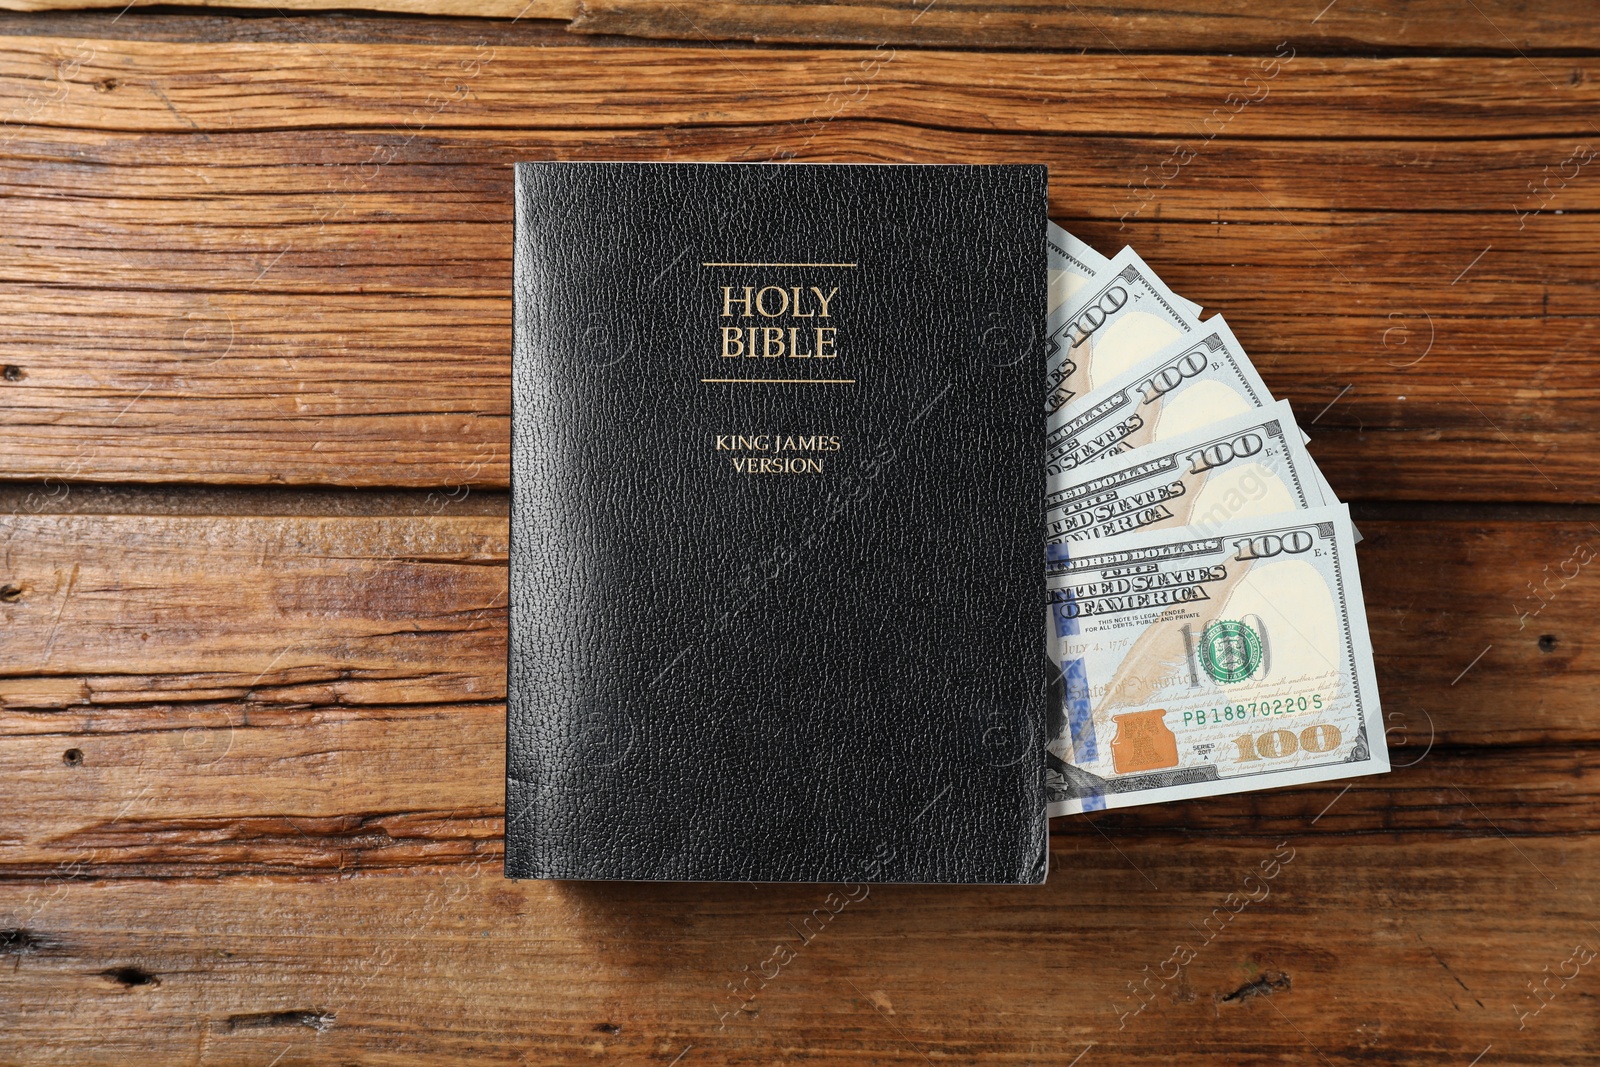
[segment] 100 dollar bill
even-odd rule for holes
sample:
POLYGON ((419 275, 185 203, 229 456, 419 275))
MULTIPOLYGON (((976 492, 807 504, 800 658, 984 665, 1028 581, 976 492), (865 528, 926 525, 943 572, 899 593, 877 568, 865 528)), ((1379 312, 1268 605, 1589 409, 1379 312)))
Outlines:
POLYGON ((1123 248, 1096 277, 1093 285, 1082 288, 1079 299, 1063 305, 1048 318, 1047 412, 1054 413, 1097 386, 1107 382, 1182 337, 1199 331, 1199 321, 1185 310, 1185 302, 1172 293, 1130 247, 1123 248))
POLYGON ((1321 506, 1335 502, 1327 498, 1287 402, 1280 401, 1263 408, 1246 412, 1166 441, 1137 448, 1075 472, 1047 478, 1045 505, 1046 542, 1051 543, 1092 541, 1145 529, 1161 530, 1193 525, 1197 535, 1239 518, 1321 506))
MULTIPOLYGON (((1045 460, 1047 477, 1053 477, 1148 444, 1157 443, 1232 415, 1271 404, 1271 397, 1254 366, 1221 316, 1216 316, 1198 327, 1198 336, 1183 336, 1123 373, 1049 412, 1045 460)), ((1314 463, 1310 469, 1324 503, 1336 503, 1337 495, 1314 463)), ((1357 543, 1363 539, 1359 530, 1353 531, 1357 543)), ((1302 444, 1310 441, 1302 430, 1302 444)))
POLYGON ((1049 282, 1047 311, 1053 315, 1064 305, 1072 301, 1105 270, 1109 260, 1087 244, 1052 222, 1047 222, 1046 242, 1049 282))
POLYGON ((1200 337, 1186 337, 1049 416, 1046 441, 1047 475, 1058 475, 1092 461, 1186 433, 1219 420, 1272 404, 1272 396, 1235 336, 1219 315, 1202 325, 1200 337))
POLYGON ((1339 505, 1236 522, 1204 538, 1182 529, 1053 547, 1047 562, 1049 614, 1064 685, 1047 752, 1049 813, 1055 815, 1385 772, 1388 759, 1347 507, 1339 505))

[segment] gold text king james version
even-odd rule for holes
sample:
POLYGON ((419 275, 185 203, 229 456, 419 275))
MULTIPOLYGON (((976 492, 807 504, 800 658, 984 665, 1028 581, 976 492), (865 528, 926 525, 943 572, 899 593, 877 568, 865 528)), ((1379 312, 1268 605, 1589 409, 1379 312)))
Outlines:
POLYGON ((771 454, 764 456, 743 455, 731 457, 733 471, 743 474, 822 474, 824 469, 824 460, 808 456, 773 455, 779 453, 812 452, 836 452, 842 448, 842 439, 836 435, 800 434, 714 434, 714 451, 761 452, 771 454))

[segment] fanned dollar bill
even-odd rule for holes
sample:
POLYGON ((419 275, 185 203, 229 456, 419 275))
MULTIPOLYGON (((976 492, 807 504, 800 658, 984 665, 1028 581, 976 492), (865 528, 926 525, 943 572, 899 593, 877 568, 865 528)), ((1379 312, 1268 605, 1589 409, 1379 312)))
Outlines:
POLYGON ((1129 246, 1120 251, 1073 300, 1062 305, 1048 320, 1047 392, 1046 411, 1053 414, 1096 387, 1107 382, 1181 338, 1199 332, 1199 321, 1129 246))
MULTIPOLYGON (((1200 319, 1204 310, 1203 305, 1181 294, 1174 292, 1173 295, 1179 307, 1183 310, 1192 318, 1196 320, 1200 319)), ((1131 246, 1123 246, 1126 248, 1131 246)))
MULTIPOLYGON (((1105 270, 1110 261, 1086 242, 1052 222, 1047 221, 1047 253, 1050 285, 1048 311, 1053 313, 1105 270)), ((1199 319, 1203 309, 1201 305, 1180 295, 1175 294, 1180 306, 1193 317, 1199 319)))
POLYGON ((1347 507, 1338 505, 1235 522, 1201 537, 1189 529, 1144 532, 1087 543, 1053 546, 1047 559, 1049 613, 1063 693, 1046 759, 1051 816, 1384 772, 1388 758, 1347 507))
POLYGON ((1047 480, 1044 508, 1047 543, 1095 541, 1140 530, 1164 530, 1188 526, 1197 534, 1245 517, 1318 507, 1335 502, 1327 498, 1287 402, 1280 401, 1260 409, 1242 413, 1172 439, 1151 444, 1047 480))
POLYGON ((1239 342, 1220 315, 1204 322, 1198 337, 1185 337, 1049 416, 1046 441, 1047 475, 1058 475, 1094 461, 1195 430, 1218 420, 1273 404, 1273 398, 1239 342))
MULTIPOLYGON (((1048 418, 1046 453, 1046 477, 1053 477, 1151 443, 1166 440, 1233 415, 1271 405, 1273 399, 1239 342, 1220 315, 1203 324, 1199 338, 1183 338, 1119 377, 1094 390, 1048 418)), ((1334 503, 1338 498, 1314 462, 1309 473, 1320 489, 1323 502, 1334 503)), ((1352 526, 1355 541, 1363 540, 1360 531, 1352 526)), ((1303 444, 1311 439, 1301 430, 1303 444)))
POLYGON ((1046 245, 1049 276, 1048 311, 1051 315, 1074 298, 1095 280, 1109 264, 1109 260, 1089 245, 1052 222, 1047 222, 1046 245))

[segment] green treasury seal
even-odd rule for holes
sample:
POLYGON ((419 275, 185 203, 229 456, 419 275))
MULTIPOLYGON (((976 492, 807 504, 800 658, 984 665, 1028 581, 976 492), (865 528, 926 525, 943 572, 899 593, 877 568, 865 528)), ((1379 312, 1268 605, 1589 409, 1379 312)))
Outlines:
POLYGON ((1251 627, 1240 621, 1218 621, 1206 627, 1201 636, 1199 652, 1202 665, 1211 677, 1221 683, 1238 682, 1250 676, 1262 661, 1262 645, 1259 637, 1251 627))

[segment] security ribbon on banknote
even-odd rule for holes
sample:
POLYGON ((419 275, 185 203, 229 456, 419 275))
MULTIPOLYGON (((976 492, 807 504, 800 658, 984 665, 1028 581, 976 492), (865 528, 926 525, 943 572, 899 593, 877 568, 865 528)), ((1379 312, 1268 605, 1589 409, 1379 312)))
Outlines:
POLYGON ((1243 517, 1322 506, 1327 502, 1288 403, 1280 401, 1260 409, 1245 412, 1171 439, 1147 445, 1047 480, 1045 503, 1046 540, 1050 543, 1092 541, 1140 530, 1193 526, 1197 533, 1243 517))
POLYGON ((1388 759, 1347 507, 1336 505, 1231 522, 1202 535, 1184 527, 1053 546, 1047 558, 1048 608, 1064 692, 1047 758, 1051 816, 1387 771, 1388 759))

